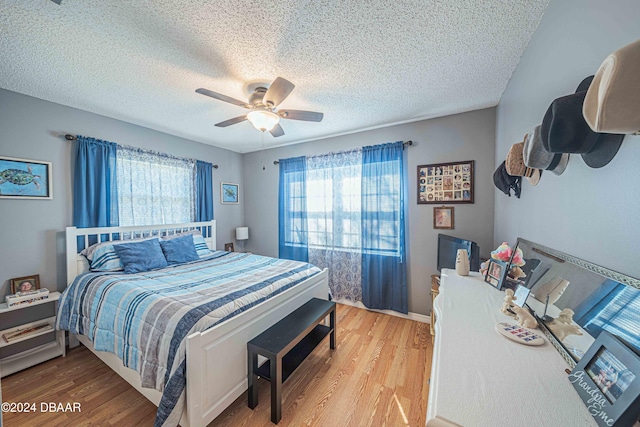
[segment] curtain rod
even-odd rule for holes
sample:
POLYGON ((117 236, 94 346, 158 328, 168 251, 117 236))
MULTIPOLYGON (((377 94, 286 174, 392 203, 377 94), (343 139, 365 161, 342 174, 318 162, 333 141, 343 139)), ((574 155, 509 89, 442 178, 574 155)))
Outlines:
MULTIPOLYGON (((405 141, 403 142, 403 146, 411 146, 413 145, 413 141, 409 140, 410 141, 405 141)), ((279 162, 280 161, 276 160, 272 163, 275 165, 279 164, 279 162)))
MULTIPOLYGON (((65 137, 65 139, 70 141, 77 140, 77 137, 73 135, 69 134, 66 134, 65 137)), ((215 169, 217 169, 220 167, 217 165, 213 165, 211 166, 215 169)))

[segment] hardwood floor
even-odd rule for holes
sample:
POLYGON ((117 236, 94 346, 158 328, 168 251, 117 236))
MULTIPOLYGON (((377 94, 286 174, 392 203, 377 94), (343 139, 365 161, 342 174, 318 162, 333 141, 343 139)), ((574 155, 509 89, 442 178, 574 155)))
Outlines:
MULTIPOLYGON (((337 310, 337 334, 336 349, 331 351, 326 338, 282 387, 282 418, 278 426, 425 426, 432 349, 429 325, 396 317, 339 304, 337 310)), ((36 413, 4 413, 5 426, 104 426, 152 426, 157 408, 112 371, 84 347, 80 346, 69 351, 66 358, 58 358, 2 379, 3 402, 22 402, 37 403, 36 413), (81 412, 54 413, 40 411, 41 402, 66 403, 80 402, 81 412)), ((273 426, 270 420, 270 397, 269 382, 261 380, 259 384, 259 404, 254 410, 248 409, 245 393, 212 422, 209 426, 273 426)))

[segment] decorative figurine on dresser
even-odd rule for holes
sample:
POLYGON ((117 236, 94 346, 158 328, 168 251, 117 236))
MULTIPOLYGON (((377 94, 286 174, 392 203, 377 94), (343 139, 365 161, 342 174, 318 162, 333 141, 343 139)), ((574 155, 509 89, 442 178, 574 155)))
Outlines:
POLYGON ((514 291, 511 289, 506 289, 505 291, 505 295, 503 304, 500 311, 504 314, 508 316, 515 317, 515 315, 511 309, 514 305, 514 300, 516 299, 514 295, 514 291))
POLYGON ((520 325, 526 328, 533 329, 537 328, 538 324, 535 318, 529 311, 526 307, 520 307, 515 305, 510 308, 516 314, 516 319, 520 325))

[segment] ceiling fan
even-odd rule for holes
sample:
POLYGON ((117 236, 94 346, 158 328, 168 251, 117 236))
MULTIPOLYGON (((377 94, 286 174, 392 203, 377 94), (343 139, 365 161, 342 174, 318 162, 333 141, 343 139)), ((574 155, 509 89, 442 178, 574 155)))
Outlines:
POLYGON ((255 86, 246 103, 219 93, 202 88, 196 89, 197 93, 252 110, 245 115, 233 118, 216 124, 217 127, 225 127, 248 120, 257 129, 263 132, 269 131, 273 137, 279 137, 285 134, 279 123, 280 118, 306 121, 319 122, 323 119, 323 113, 309 111, 282 109, 276 111, 276 107, 291 93, 295 85, 283 78, 277 77, 270 86, 266 84, 259 84, 255 86))

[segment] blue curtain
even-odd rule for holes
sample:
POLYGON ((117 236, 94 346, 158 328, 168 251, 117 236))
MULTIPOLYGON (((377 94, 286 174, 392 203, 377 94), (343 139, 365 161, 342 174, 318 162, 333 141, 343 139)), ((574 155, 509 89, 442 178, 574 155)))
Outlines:
POLYGON ((298 157, 297 158, 283 159, 279 161, 280 176, 279 183, 279 257, 289 259, 307 262, 309 257, 308 250, 308 237, 306 203, 306 157, 298 157))
POLYGON ((403 147, 402 141, 378 146, 364 147, 362 157, 361 204, 362 250, 362 302, 366 307, 374 309, 389 309, 404 313, 408 313, 405 249, 403 147))
MULTIPOLYGON (((118 211, 116 173, 116 154, 117 144, 92 138, 78 136, 75 146, 75 165, 73 185, 73 224, 77 227, 87 228, 94 227, 118 226, 118 211)), ((84 248, 84 240, 78 239, 78 249, 84 248)))
POLYGON ((198 160, 196 163, 196 221, 209 221, 214 218, 213 201, 212 167, 211 163, 198 160))

